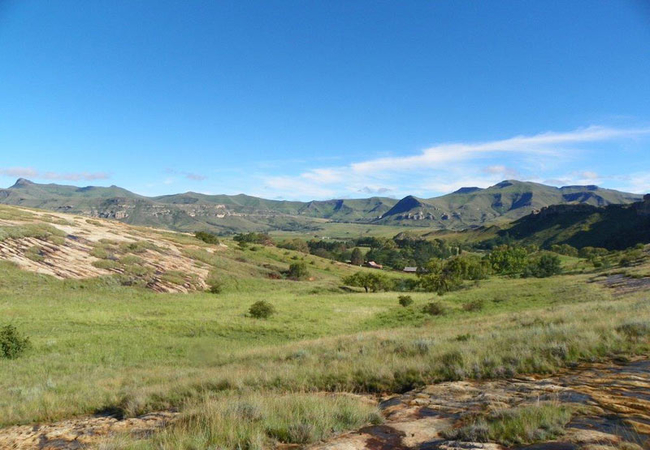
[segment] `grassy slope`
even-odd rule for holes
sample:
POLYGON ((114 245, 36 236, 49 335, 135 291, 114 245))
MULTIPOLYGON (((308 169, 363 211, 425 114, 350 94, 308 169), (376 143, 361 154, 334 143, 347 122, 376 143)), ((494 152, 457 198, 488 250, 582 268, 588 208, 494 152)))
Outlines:
POLYGON ((604 208, 599 208, 584 206, 580 207, 558 206, 552 208, 554 213, 527 216, 515 222, 499 233, 507 233, 512 237, 526 243, 534 243, 542 246, 549 247, 553 244, 568 244, 578 248, 589 246, 606 248, 612 250, 618 250, 630 247, 640 242, 645 243, 650 242, 650 216, 638 216, 636 208, 641 203, 636 203, 632 205, 610 205, 604 208))
POLYGON ((106 285, 99 281, 63 281, 23 272, 3 263, 0 310, 3 317, 32 337, 33 349, 19 361, 0 360, 0 408, 3 424, 48 420, 119 406, 131 414, 174 405, 202 396, 201 392, 229 388, 262 390, 281 389, 401 390, 413 381, 430 381, 451 376, 436 360, 453 349, 466 353, 459 364, 468 369, 478 362, 478 376, 490 376, 494 370, 504 370, 503 358, 508 355, 518 358, 507 370, 548 371, 564 361, 545 357, 542 348, 567 345, 567 359, 606 355, 614 350, 631 350, 631 345, 613 331, 614 325, 648 312, 648 306, 632 300, 610 301, 609 293, 576 275, 550 280, 490 280, 477 287, 442 297, 449 314, 431 318, 419 312, 431 294, 413 294, 417 305, 406 309, 397 306, 396 293, 346 294, 328 292, 334 285, 326 279, 316 282, 248 280, 224 294, 155 294, 144 290, 106 285), (245 317, 249 304, 263 298, 275 304, 279 314, 264 322, 245 317), (462 304, 479 299, 487 302, 482 312, 464 312, 462 304), (412 367, 414 380, 400 380, 396 375, 412 367), (471 334, 468 342, 455 342, 457 335, 471 334), (486 368, 487 355, 495 361, 486 368), (418 345, 427 350, 421 354, 418 345))

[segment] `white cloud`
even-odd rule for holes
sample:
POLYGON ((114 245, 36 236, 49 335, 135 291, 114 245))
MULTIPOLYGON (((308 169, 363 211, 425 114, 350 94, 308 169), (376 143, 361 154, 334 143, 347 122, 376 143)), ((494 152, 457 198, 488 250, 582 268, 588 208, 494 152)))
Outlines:
POLYGON ((483 168, 483 172, 488 174, 497 175, 503 179, 515 179, 520 178, 520 174, 517 170, 507 167, 504 165, 494 165, 483 168))
POLYGON ((587 128, 564 133, 547 132, 531 136, 518 136, 508 139, 479 143, 458 143, 440 144, 424 150, 419 154, 411 156, 382 158, 351 164, 353 171, 358 172, 389 171, 409 170, 427 168, 443 168, 442 164, 463 161, 473 158, 499 155, 505 153, 513 153, 521 155, 535 155, 558 156, 564 145, 588 142, 599 142, 624 137, 631 137, 650 133, 650 129, 620 129, 592 126, 587 128))
POLYGON ((617 177, 622 181, 619 181, 617 188, 625 191, 640 194, 645 194, 650 193, 650 173, 646 172, 636 173, 627 176, 617 177))
POLYGON ((320 183, 334 183, 343 180, 345 175, 343 171, 339 169, 323 168, 318 169, 313 169, 300 175, 302 177, 313 182, 320 183))
MULTIPOLYGON (((506 179, 517 179, 538 182, 549 181, 557 185, 580 184, 599 184, 605 180, 613 180, 591 170, 563 172, 570 165, 574 166, 590 153, 585 144, 602 146, 609 142, 616 146, 620 140, 637 138, 650 134, 650 128, 616 128, 591 126, 568 132, 547 132, 529 136, 521 136, 485 142, 463 142, 438 144, 413 155, 375 158, 337 167, 313 168, 292 176, 278 176, 266 178, 266 189, 285 198, 329 198, 381 193, 377 190, 391 185, 391 195, 398 196, 412 194, 422 196, 429 196, 452 192, 462 187, 488 187, 506 179)), ((638 178, 628 182, 637 191, 644 189, 645 177, 638 178)))
POLYGON ((362 188, 357 190, 358 193, 361 193, 375 195, 384 195, 388 193, 392 192, 393 189, 385 187, 377 186, 365 186, 362 188))
POLYGON ((85 180, 87 181, 109 179, 109 175, 104 172, 81 172, 63 173, 50 171, 46 172, 41 172, 35 169, 27 167, 16 167, 10 168, 0 169, 0 175, 8 177, 29 178, 44 180, 57 180, 76 181, 85 180))

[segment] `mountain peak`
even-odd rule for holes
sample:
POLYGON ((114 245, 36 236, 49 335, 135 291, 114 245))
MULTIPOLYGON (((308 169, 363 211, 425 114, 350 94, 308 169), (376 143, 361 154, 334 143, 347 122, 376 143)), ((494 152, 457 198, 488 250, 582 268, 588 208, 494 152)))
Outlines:
POLYGON ((12 187, 11 185, 12 188, 17 188, 30 186, 36 184, 31 181, 24 178, 19 178, 15 183, 12 187))
POLYGON ((455 194, 467 194, 475 192, 482 190, 481 188, 477 187, 461 187, 461 188, 453 192, 455 194))

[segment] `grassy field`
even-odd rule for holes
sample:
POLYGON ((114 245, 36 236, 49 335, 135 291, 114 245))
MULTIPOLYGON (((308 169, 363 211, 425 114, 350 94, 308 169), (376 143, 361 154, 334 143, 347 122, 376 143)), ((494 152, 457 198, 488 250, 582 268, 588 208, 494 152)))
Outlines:
MULTIPOLYGON (((106 448, 261 448, 275 441, 303 444, 318 441, 335 433, 382 420, 375 408, 355 394, 402 392, 427 383, 445 380, 500 378, 522 373, 548 373, 573 362, 598 360, 648 352, 650 305, 643 293, 613 296, 612 290, 591 281, 594 273, 582 259, 563 257, 563 265, 571 274, 543 279, 493 277, 442 296, 423 292, 409 293, 415 302, 406 308, 399 305, 397 292, 363 293, 341 288, 341 278, 360 269, 296 252, 253 244, 244 251, 228 240, 228 247, 211 247, 188 235, 129 228, 128 233, 138 239, 155 234, 159 243, 172 242, 222 285, 222 292, 158 293, 144 288, 122 285, 116 276, 64 280, 23 270, 8 261, 0 262, 0 325, 11 324, 31 340, 31 348, 19 359, 0 359, 0 426, 44 422, 105 411, 128 416, 178 407, 184 415, 175 425, 154 436, 139 440, 123 435, 106 444, 106 448), (275 277, 298 260, 308 264, 310 280, 294 281, 275 277), (248 308, 259 299, 270 302, 278 313, 265 320, 250 318, 248 308), (425 305, 437 303, 435 316, 424 312, 425 305)), ((635 275, 648 272, 648 266, 625 269, 635 275)), ((145 256, 155 261, 158 249, 145 256)), ((62 219, 54 217, 49 224, 55 225, 62 219)), ((182 276, 171 270, 164 276, 182 276)), ((409 275, 387 273, 394 278, 409 275)))
MULTIPOLYGON (((286 392, 400 392, 427 382, 450 379, 503 377, 522 372, 547 373, 571 361, 601 359, 617 354, 647 352, 647 340, 632 339, 616 329, 624 323, 650 317, 650 306, 640 296, 614 299, 606 289, 589 283, 584 275, 529 280, 496 278, 440 298, 424 293, 412 294, 415 304, 405 309, 397 304, 397 293, 341 293, 330 278, 309 282, 252 279, 229 288, 224 294, 157 294, 146 290, 113 285, 108 280, 64 281, 22 271, 3 262, 0 284, 0 309, 4 322, 11 322, 32 339, 32 348, 22 359, 0 361, 0 414, 2 425, 46 421, 104 410, 120 411, 127 416, 174 406, 190 411, 209 409, 216 398, 220 404, 245 395, 253 395, 265 405, 279 401, 286 392), (247 307, 260 298, 270 301, 279 312, 266 321, 247 318, 247 307), (446 314, 429 317, 421 308, 430 301, 442 302, 446 314), (468 311, 463 305, 479 302, 478 310, 468 311)), ((163 438, 175 440, 182 449, 187 436, 177 430, 163 438)), ((259 440, 260 427, 242 435, 245 442, 259 440)), ((369 418, 366 404, 358 403, 354 414, 369 418)), ((217 432, 204 436, 206 443, 222 442, 217 432)), ((323 434, 313 429, 308 439, 316 439, 323 434)), ((197 422, 190 421, 184 424, 189 431, 197 422)), ((304 402, 316 405, 312 396, 304 402)), ((268 433, 264 439, 279 437, 268 433)))

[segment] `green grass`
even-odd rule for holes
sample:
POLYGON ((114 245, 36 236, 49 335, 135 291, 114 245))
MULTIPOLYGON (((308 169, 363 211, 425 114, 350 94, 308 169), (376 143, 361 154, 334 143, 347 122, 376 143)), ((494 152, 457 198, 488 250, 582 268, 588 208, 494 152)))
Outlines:
MULTIPOLYGON (((137 242, 128 244, 102 239, 92 250, 98 267, 121 270, 124 274, 85 280, 62 280, 20 270, 10 263, 0 262, 0 326, 9 323, 30 338, 31 348, 17 360, 0 360, 0 426, 50 421, 102 411, 117 411, 127 416, 175 407, 183 411, 182 419, 163 433, 139 442, 124 436, 113 443, 118 448, 260 448, 273 442, 308 443, 376 420, 376 411, 359 399, 332 393, 402 392, 427 383, 446 380, 500 378, 522 373, 549 373, 568 364, 647 352, 650 306, 641 294, 613 298, 610 292, 580 273, 544 279, 495 278, 465 285, 463 289, 442 296, 419 292, 409 293, 414 304, 400 307, 397 292, 364 293, 341 290, 341 278, 361 269, 293 251, 261 246, 254 251, 238 249, 229 239, 222 240, 228 247, 208 245, 189 235, 130 228, 137 242), (162 249, 143 239, 152 233, 183 246, 181 250, 223 287, 220 293, 158 294, 142 288, 122 286, 123 277, 146 277, 141 260, 162 249), (305 262, 314 281, 294 281, 276 277, 296 262, 305 262), (249 307, 260 299, 272 304, 276 313, 264 321, 249 317, 249 307), (437 302, 445 313, 435 316, 424 312, 425 304, 437 302)), ((196 275, 170 270, 155 275, 172 284, 196 283, 196 275)), ((566 259, 564 265, 576 265, 582 262, 566 259)), ((403 277, 407 275, 387 272, 388 277, 403 277)))
POLYGON ((431 298, 431 294, 413 293, 414 305, 405 308, 398 305, 396 293, 361 294, 328 292, 329 279, 316 283, 251 278, 221 294, 158 294, 142 289, 122 287, 110 278, 81 281, 64 281, 21 271, 5 262, 0 283, 0 311, 4 321, 11 322, 32 339, 32 349, 18 361, 0 361, 0 416, 3 425, 53 420, 113 407, 129 415, 170 407, 229 392, 302 392, 315 390, 361 392, 402 391, 427 382, 452 379, 501 377, 523 372, 549 372, 571 362, 647 350, 647 340, 631 337, 622 324, 648 313, 648 305, 633 299, 610 300, 609 293, 579 277, 526 280, 495 279, 436 299, 446 306, 445 316, 422 315, 419 311, 431 298), (278 312, 266 321, 246 317, 250 305, 261 298, 270 302, 278 312), (486 299, 482 311, 466 311, 461 306, 478 298, 486 299))
POLYGON ((34 238, 57 243, 60 243, 66 235, 66 233, 50 225, 42 223, 9 226, 0 226, 0 242, 9 239, 34 238))
POLYGON ((369 423, 381 423, 381 416, 375 407, 359 399, 340 395, 320 395, 308 394, 274 395, 247 394, 242 396, 220 396, 190 408, 175 425, 160 433, 149 441, 135 441, 128 439, 116 439, 108 448, 120 449, 175 448, 191 449, 208 448, 249 449, 253 450, 271 447, 273 442, 279 442, 291 444, 308 444, 323 440, 337 433, 357 428, 369 423))
POLYGON ((555 439, 563 434, 565 427, 579 408, 570 404, 561 404, 545 402, 506 409, 501 409, 485 415, 473 418, 469 423, 460 428, 447 431, 443 435, 449 439, 473 442, 496 442, 507 446, 528 444, 555 439))

